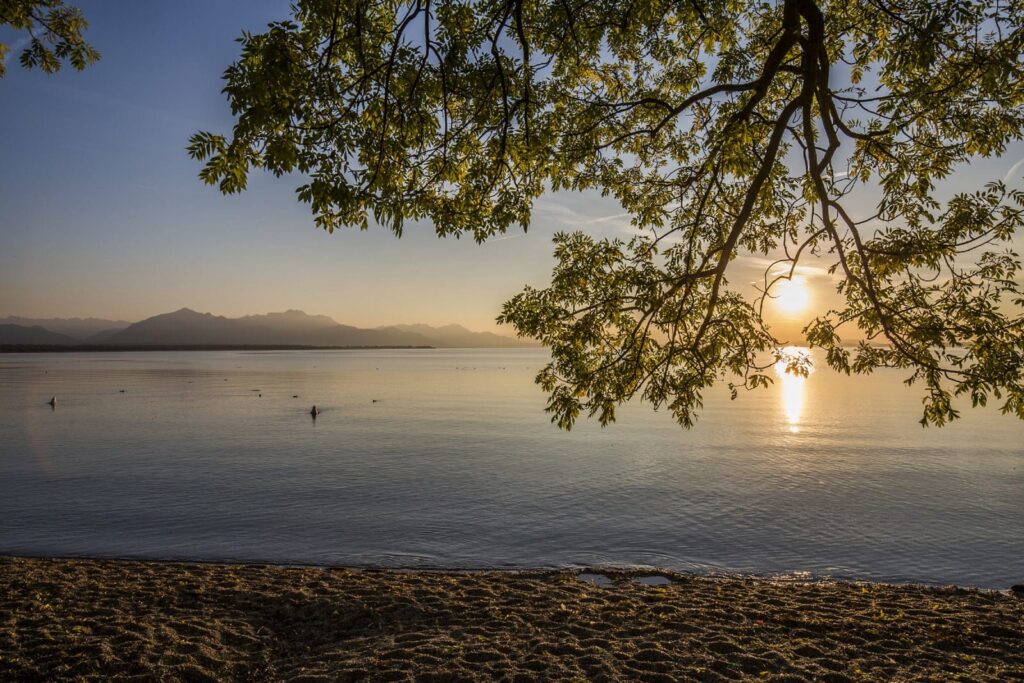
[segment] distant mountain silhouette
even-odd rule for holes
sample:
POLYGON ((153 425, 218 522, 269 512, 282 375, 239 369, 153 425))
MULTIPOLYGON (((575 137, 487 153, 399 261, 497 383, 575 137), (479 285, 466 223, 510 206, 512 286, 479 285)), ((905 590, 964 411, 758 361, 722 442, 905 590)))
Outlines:
POLYGON ((207 313, 199 313, 186 307, 174 312, 154 316, 133 324, 102 340, 102 344, 121 345, 217 345, 276 344, 278 341, 247 341, 248 338, 260 336, 261 328, 252 328, 237 321, 207 313))
POLYGON ((320 330, 335 327, 339 325, 334 319, 324 315, 310 315, 300 310, 290 309, 284 312, 273 312, 261 315, 250 315, 241 317, 235 320, 244 324, 260 327, 270 327, 295 330, 320 330))
POLYGON ((131 323, 127 321, 121 321, 93 318, 61 318, 37 319, 14 316, 0 318, 0 324, 8 324, 29 327, 39 326, 49 331, 68 336, 78 341, 84 341, 91 340, 101 335, 108 335, 128 327, 131 323))
POLYGON ((394 346, 473 347, 515 347, 532 345, 522 340, 490 333, 476 333, 456 324, 437 328, 425 325, 399 325, 368 329, 339 324, 328 316, 307 314, 298 310, 247 316, 233 319, 183 308, 177 311, 151 317, 120 330, 90 339, 88 343, 119 346, 347 346, 355 347, 394 346))
POLYGON ((105 330, 99 333, 82 340, 87 344, 101 344, 111 337, 127 327, 131 325, 131 322, 124 328, 116 328, 105 330))
POLYGON ((0 345, 46 345, 50 346, 57 345, 62 346, 79 344, 79 340, 69 336, 56 333, 39 326, 27 326, 11 324, 0 324, 0 345))

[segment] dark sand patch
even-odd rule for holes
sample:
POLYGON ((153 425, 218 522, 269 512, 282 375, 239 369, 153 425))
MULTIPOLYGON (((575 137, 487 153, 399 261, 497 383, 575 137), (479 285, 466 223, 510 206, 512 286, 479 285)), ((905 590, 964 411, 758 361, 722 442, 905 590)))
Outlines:
POLYGON ((538 680, 725 681, 744 679, 772 681, 946 680, 1024 681, 1024 600, 1002 593, 887 585, 723 580, 671 575, 671 585, 638 585, 626 574, 604 573, 614 581, 610 587, 596 587, 569 573, 454 573, 363 571, 331 568, 0 558, 0 681, 91 680, 406 681, 538 680))

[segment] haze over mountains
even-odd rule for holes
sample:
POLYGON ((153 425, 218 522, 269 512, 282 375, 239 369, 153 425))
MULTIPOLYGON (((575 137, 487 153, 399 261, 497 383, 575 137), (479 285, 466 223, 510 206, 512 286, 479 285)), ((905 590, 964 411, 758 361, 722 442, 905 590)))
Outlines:
POLYGON ((77 341, 91 338, 104 333, 113 333, 129 326, 132 322, 117 320, 111 320, 95 318, 57 318, 37 319, 14 316, 10 316, 0 319, 0 325, 14 325, 26 327, 41 327, 51 332, 70 337, 77 341))
POLYGON ((0 345, 32 345, 63 346, 80 344, 80 341, 72 337, 54 332, 37 325, 20 325, 0 323, 0 345))
POLYGON ((485 332, 473 332, 459 325, 436 327, 425 325, 398 325, 367 329, 340 324, 324 315, 310 315, 298 310, 230 318, 184 308, 174 312, 157 315, 135 323, 97 319, 32 319, 12 316, 0 319, 0 345, 107 346, 127 347, 168 346, 338 346, 346 347, 423 346, 442 348, 497 348, 534 346, 531 341, 485 332))

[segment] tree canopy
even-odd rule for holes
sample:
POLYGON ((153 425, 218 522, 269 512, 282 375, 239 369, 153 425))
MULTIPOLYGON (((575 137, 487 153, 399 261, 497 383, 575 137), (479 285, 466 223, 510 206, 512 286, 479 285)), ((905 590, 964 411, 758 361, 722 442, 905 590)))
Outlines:
MULTIPOLYGON (((17 31, 25 31, 28 35, 27 45, 19 55, 20 64, 27 69, 38 67, 48 74, 58 72, 65 61, 78 71, 98 60, 100 55, 96 49, 86 42, 82 34, 89 25, 79 7, 64 5, 63 0, 0 0, 0 26, 8 26, 17 31)), ((11 47, 0 42, 0 78, 6 74, 6 59, 11 47)))
MULTIPOLYGON (((237 121, 230 136, 201 131, 192 138, 189 153, 205 163, 199 177, 226 193, 242 192, 253 169, 305 177, 297 192, 321 228, 368 227, 372 220, 400 234, 406 221, 427 220, 441 236, 470 236, 479 241, 529 223, 533 201, 547 191, 594 189, 613 197, 629 212, 638 235, 630 240, 596 239, 582 231, 555 236, 556 267, 547 288, 527 288, 504 305, 499 320, 551 347, 552 359, 536 378, 547 392, 553 420, 568 428, 582 412, 608 424, 620 403, 636 396, 669 409, 683 426, 694 424, 705 390, 723 379, 736 391, 770 383, 765 357, 779 345, 761 315, 765 297, 807 257, 828 259, 844 304, 813 319, 804 332, 840 373, 867 373, 882 367, 902 368, 924 393, 923 424, 941 425, 958 416, 957 395, 1024 418, 1024 304, 1012 240, 1024 217, 1024 193, 996 181, 942 198, 938 184, 978 158, 1001 155, 1024 126, 1024 4, 1019 0, 631 0, 298 0, 291 17, 240 38, 241 56, 225 73, 225 92, 237 121), (748 254, 778 258, 756 296, 745 295, 729 279, 731 263, 748 254)), ((798 358, 790 370, 807 371, 798 358)))

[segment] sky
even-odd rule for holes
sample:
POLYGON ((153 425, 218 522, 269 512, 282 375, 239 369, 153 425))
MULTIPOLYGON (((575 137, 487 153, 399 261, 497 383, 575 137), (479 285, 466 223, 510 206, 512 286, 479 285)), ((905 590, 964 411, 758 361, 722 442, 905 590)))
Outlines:
MULTIPOLYGON (((544 286, 553 266, 551 237, 558 231, 583 229, 598 237, 630 237, 629 219, 614 201, 594 194, 557 194, 538 199, 528 234, 516 231, 479 246, 471 240, 437 239, 430 224, 410 225, 400 240, 384 229, 323 232, 315 227, 307 206, 294 198, 295 180, 254 173, 247 192, 227 197, 196 179, 200 166, 184 152, 189 137, 198 130, 229 132, 233 120, 221 89, 221 73, 238 56, 237 36, 288 16, 288 3, 280 0, 177 0, 173 3, 120 0, 78 0, 91 25, 86 37, 102 54, 101 60, 80 73, 68 68, 52 76, 19 68, 13 49, 6 78, 0 79, 0 317, 100 317, 133 321, 184 307, 231 316, 295 308, 330 316, 343 323, 368 327, 397 323, 462 324, 472 329, 512 333, 493 322, 503 302, 527 285, 544 286)), ((1002 159, 986 161, 958 181, 1004 177, 1024 155, 1024 146, 1017 145, 1002 159)), ((821 263, 802 269, 810 296, 808 310, 819 310, 833 300, 821 263)), ((768 312, 783 329, 796 330, 812 315, 773 310, 768 312)), ((733 281, 752 280, 764 262, 749 257, 737 263, 733 281)), ((0 31, 0 40, 18 48, 16 37, 0 31)))

